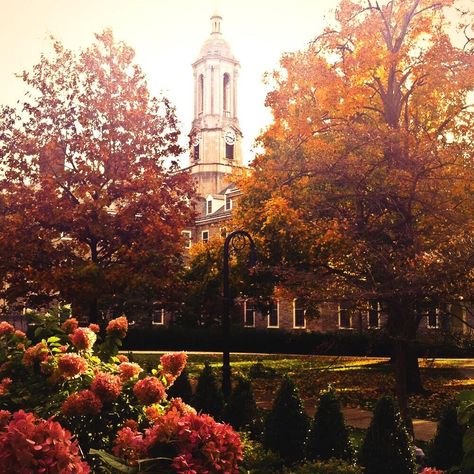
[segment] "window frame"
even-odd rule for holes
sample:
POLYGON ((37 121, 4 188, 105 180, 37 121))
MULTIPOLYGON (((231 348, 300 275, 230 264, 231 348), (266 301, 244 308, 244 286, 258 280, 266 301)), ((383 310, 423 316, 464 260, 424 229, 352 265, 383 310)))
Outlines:
POLYGON ((367 328, 370 329, 380 329, 381 327, 381 306, 379 301, 377 301, 369 300, 367 304, 367 328), (374 326, 370 324, 370 315, 371 311, 375 311, 376 311, 377 315, 377 326, 374 326), (374 310, 371 306, 374 302, 377 305, 376 310, 374 310))
POLYGON ((244 327, 250 328, 254 328, 255 327, 256 315, 256 309, 254 304, 247 301, 249 300, 245 299, 244 302, 244 311, 243 315, 244 319, 243 323, 244 327), (251 325, 247 323, 247 312, 251 310, 252 312, 252 319, 253 323, 251 325), (248 308, 248 305, 251 305, 251 309, 248 308))
POLYGON ((276 311, 276 321, 277 321, 276 325, 271 325, 270 323, 270 319, 272 311, 273 308, 271 306, 267 313, 267 328, 279 328, 280 316, 280 304, 279 300, 273 300, 272 302, 272 306, 275 305, 276 311))
POLYGON ((306 329, 306 323, 307 325, 306 316, 306 308, 302 308, 298 307, 298 309, 296 303, 298 299, 299 298, 294 298, 293 301, 293 329, 306 329), (300 312, 302 309, 303 313, 303 325, 296 325, 296 316, 297 308, 300 312))
POLYGON ((206 243, 209 242, 210 234, 208 229, 206 230, 202 230, 201 233, 201 240, 206 243), (205 238, 204 236, 206 233, 207 237, 205 238))
POLYGON ((183 230, 182 232, 181 230, 181 234, 185 236, 185 244, 184 248, 189 249, 192 247, 192 231, 187 230, 183 230))
POLYGON ((226 195, 225 198, 225 210, 228 211, 232 210, 233 205, 232 200, 232 198, 228 195, 226 195))
POLYGON ((430 308, 425 311, 426 317, 426 328, 429 329, 440 329, 440 308, 438 307, 432 307, 434 308, 430 308), (436 325, 434 325, 434 326, 430 324, 430 317, 432 317, 432 311, 434 311, 434 315, 436 320, 436 325))
POLYGON ((164 308, 160 308, 160 309, 152 311, 152 325, 159 325, 163 326, 165 323, 165 310, 164 308), (155 321, 155 314, 158 313, 160 314, 160 321, 158 322, 155 321))
POLYGON ((352 319, 352 312, 350 311, 351 307, 345 307, 344 309, 343 305, 346 303, 338 303, 338 329, 343 330, 351 330, 355 328, 353 328, 352 319), (347 326, 342 326, 341 323, 341 315, 342 311, 346 311, 349 319, 348 318, 349 325, 347 326))

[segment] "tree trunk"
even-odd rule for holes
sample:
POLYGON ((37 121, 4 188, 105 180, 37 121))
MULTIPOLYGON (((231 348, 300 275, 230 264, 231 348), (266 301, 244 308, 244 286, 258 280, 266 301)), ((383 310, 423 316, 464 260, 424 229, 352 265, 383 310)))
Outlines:
POLYGON ((93 298, 89 305, 89 321, 90 325, 92 323, 97 324, 98 322, 98 309, 97 298, 93 298))

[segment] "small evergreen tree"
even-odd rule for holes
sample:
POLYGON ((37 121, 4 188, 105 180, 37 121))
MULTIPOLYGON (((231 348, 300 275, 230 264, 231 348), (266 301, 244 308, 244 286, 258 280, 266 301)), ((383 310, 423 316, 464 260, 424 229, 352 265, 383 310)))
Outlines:
POLYGON ((192 400, 192 389, 190 381, 188 372, 185 367, 168 391, 168 396, 174 398, 180 397, 185 403, 190 404, 192 400))
POLYGON ((289 377, 285 377, 282 382, 275 399, 271 410, 266 417, 264 431, 264 446, 269 449, 277 453, 287 462, 293 462, 303 459, 304 455, 304 448, 307 438, 309 421, 304 409, 303 404, 298 391, 294 383, 289 377))
POLYGON ((332 388, 322 393, 320 397, 316 413, 312 421, 308 442, 307 453, 308 458, 312 460, 328 460, 332 458, 336 458, 351 461, 353 454, 353 449, 349 439, 349 435, 340 406, 336 392, 332 388))
POLYGON ((377 403, 372 420, 368 429, 360 452, 359 463, 365 467, 365 474, 415 474, 416 468, 414 450, 405 427, 392 399, 384 396, 377 403))
POLYGON ((240 430, 244 428, 251 428, 251 426, 257 417, 257 408, 250 380, 239 376, 237 383, 230 396, 225 409, 225 418, 236 430, 240 430))
POLYGON ((221 419, 222 417, 224 405, 224 400, 222 392, 218 385, 216 378, 211 366, 207 361, 199 377, 195 393, 193 399, 193 406, 199 411, 209 414, 217 419, 221 419))
POLYGON ((427 459, 427 465, 435 467, 439 469, 448 469, 454 466, 461 464, 464 453, 462 444, 465 428, 458 424, 457 417, 457 411, 455 405, 450 405, 442 411, 435 436, 429 448, 427 459))

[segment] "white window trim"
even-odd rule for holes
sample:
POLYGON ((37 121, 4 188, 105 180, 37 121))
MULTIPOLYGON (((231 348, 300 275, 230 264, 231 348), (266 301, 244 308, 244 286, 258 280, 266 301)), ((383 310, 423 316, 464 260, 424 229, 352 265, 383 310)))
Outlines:
POLYGON ((256 317, 256 311, 254 306, 253 309, 253 324, 251 325, 247 324, 247 300, 244 300, 244 311, 243 315, 244 319, 243 322, 244 327, 253 328, 255 327, 256 317))
POLYGON ((210 233, 209 235, 209 230, 207 229, 208 230, 203 230, 201 233, 201 239, 203 242, 207 242, 209 241, 210 233), (204 239, 204 234, 207 233, 207 240, 204 239))
POLYGON ((213 213, 213 199, 208 199, 206 202, 206 215, 209 215, 213 213), (209 212, 209 203, 211 203, 211 209, 209 212))
POLYGON ((427 329, 439 329, 440 327, 440 309, 438 308, 435 309, 436 321, 436 325, 434 326, 430 325, 430 318, 429 311, 430 310, 426 311, 426 325, 427 329))
MULTIPOLYGON (((367 328, 370 329, 381 329, 381 307, 380 302, 377 301, 378 324, 378 326, 371 326, 370 323, 370 316, 369 318, 371 308, 370 307, 371 302, 369 301, 368 300, 367 318, 367 328)), ((352 319, 351 321, 351 326, 352 324, 352 319)))
POLYGON ((225 200, 225 210, 228 211, 232 210, 233 206, 233 201, 231 197, 226 195, 225 200), (227 204, 229 201, 229 207, 227 204))
POLYGON ((306 309, 302 310, 304 311, 304 322, 303 326, 296 326, 296 304, 297 298, 294 298, 293 301, 293 329, 306 329, 306 309))
POLYGON ((192 246, 192 232, 187 230, 183 230, 181 233, 185 236, 185 247, 186 249, 190 249, 192 246))
POLYGON ((349 327, 343 326, 341 326, 341 305, 342 304, 338 303, 338 329, 343 330, 351 330, 355 329, 353 327, 352 315, 348 308, 345 309, 348 311, 349 311, 349 327))
POLYGON ((159 321, 155 321, 154 317, 152 315, 152 325, 164 325, 165 317, 165 310, 162 308, 160 311, 161 316, 161 320, 159 321))
POLYGON ((275 325, 270 325, 270 321, 271 309, 268 311, 267 318, 267 328, 279 328, 280 314, 280 304, 279 300, 275 300, 274 302, 276 305, 277 320, 277 324, 275 325))

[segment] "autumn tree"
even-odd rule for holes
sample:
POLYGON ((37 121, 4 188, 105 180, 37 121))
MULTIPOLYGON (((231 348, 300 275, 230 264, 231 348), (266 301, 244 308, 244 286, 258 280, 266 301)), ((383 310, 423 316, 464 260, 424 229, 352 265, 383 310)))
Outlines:
POLYGON ((150 95, 143 72, 134 62, 134 51, 124 43, 115 41, 111 31, 96 35, 96 43, 76 54, 54 39, 52 54, 42 56, 39 63, 21 76, 30 91, 17 109, 2 107, 0 115, 0 193, 1 257, 2 296, 11 303, 18 297, 26 298, 30 304, 56 299, 73 303, 94 322, 102 309, 114 308, 118 311, 147 310, 154 301, 165 303, 173 297, 174 277, 181 265, 183 244, 180 231, 191 216, 189 204, 193 188, 187 174, 178 171, 177 157, 182 151, 177 141, 179 133, 174 109, 166 98, 155 98, 150 95))
POLYGON ((253 163, 253 174, 238 183, 243 192, 239 218, 258 239, 267 263, 285 286, 313 302, 345 300, 354 305, 362 305, 377 300, 388 317, 387 328, 394 341, 396 367, 397 393, 403 416, 407 419, 407 390, 422 386, 409 387, 408 368, 417 362, 410 354, 424 310, 472 298, 474 250, 473 196, 474 108, 472 104, 474 79, 472 12, 456 9, 454 0, 418 0, 400 1, 343 0, 337 10, 334 26, 325 30, 305 50, 283 55, 280 68, 269 77, 274 89, 267 95, 267 104, 273 112, 274 123, 259 137, 263 152, 253 163))

